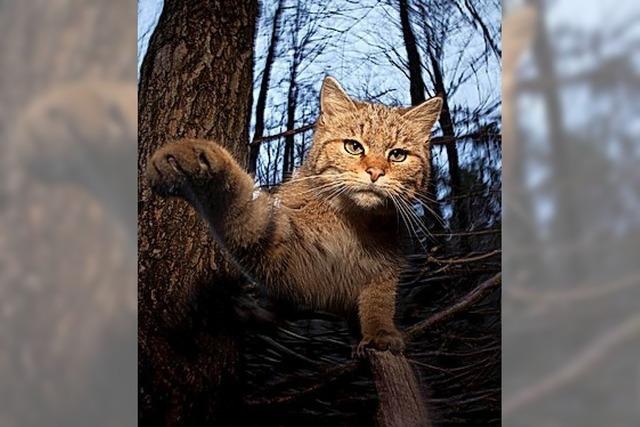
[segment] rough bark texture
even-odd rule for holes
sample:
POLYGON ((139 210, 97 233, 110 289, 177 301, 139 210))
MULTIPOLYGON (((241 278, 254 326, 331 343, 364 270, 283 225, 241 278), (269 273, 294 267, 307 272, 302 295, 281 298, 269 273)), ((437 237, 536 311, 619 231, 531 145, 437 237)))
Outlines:
POLYGON ((378 424, 382 427, 422 427, 431 426, 415 374, 404 356, 396 356, 389 352, 368 351, 369 359, 379 397, 378 424))
MULTIPOLYGON (((230 294, 238 285, 209 237, 204 223, 185 202, 162 199, 151 194, 145 180, 141 178, 139 186, 139 418, 143 425, 201 425, 207 423, 226 424, 227 415, 233 410, 235 400, 233 391, 238 361, 238 331, 234 330, 230 294)), ((143 177, 150 155, 167 141, 188 137, 214 140, 222 144, 242 163, 247 157, 248 129, 247 124, 251 105, 253 42, 258 9, 256 1, 236 1, 167 0, 141 69, 139 88, 139 132, 138 173, 143 177)))

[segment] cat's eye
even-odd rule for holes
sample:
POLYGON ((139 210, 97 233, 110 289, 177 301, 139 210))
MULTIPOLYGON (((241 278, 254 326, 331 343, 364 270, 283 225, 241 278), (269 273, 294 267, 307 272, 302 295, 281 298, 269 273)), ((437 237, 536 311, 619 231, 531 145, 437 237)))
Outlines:
POLYGON ((359 156, 360 154, 364 154, 364 147, 359 142, 352 139, 345 139, 344 142, 344 149, 347 153, 352 154, 355 156, 359 156))
POLYGON ((344 141, 344 147, 347 152, 352 155, 360 155, 364 153, 364 147, 358 142, 354 140, 348 139, 344 141))
POLYGON ((389 154, 389 160, 393 162, 401 162, 407 159, 407 154, 408 154, 406 150, 400 149, 393 149, 389 154))

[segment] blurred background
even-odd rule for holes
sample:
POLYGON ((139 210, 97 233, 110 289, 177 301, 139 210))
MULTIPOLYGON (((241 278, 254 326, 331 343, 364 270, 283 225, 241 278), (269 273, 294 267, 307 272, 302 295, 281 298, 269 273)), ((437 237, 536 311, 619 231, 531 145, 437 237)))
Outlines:
POLYGON ((134 425, 136 418, 136 165, 136 126, 135 45, 136 11, 129 1, 48 0, 44 1, 0 1, 0 221, 0 426, 115 426, 134 425))
POLYGON ((640 417, 640 218, 639 122, 640 8, 638 2, 622 1, 613 5, 595 1, 556 1, 506 2, 503 24, 504 175, 503 270, 503 415, 505 425, 580 426, 636 425, 640 417))

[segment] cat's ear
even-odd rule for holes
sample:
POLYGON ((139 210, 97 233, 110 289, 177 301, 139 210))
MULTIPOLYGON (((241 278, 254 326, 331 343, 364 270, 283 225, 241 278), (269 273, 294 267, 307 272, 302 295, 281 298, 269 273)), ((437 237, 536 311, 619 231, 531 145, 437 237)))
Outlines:
POLYGON ((344 113, 355 110, 356 107, 353 101, 335 79, 329 76, 326 76, 323 82, 320 95, 320 107, 322 113, 329 115, 344 113))
POLYGON ((408 109, 403 115, 406 120, 416 126, 419 126, 426 134, 430 133, 441 112, 443 102, 441 97, 436 96, 414 107, 408 109))

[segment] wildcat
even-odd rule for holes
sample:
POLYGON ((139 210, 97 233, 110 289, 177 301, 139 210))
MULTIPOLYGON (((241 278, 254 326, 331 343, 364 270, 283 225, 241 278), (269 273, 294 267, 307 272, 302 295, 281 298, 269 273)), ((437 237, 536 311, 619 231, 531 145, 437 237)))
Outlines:
POLYGON ((147 173, 152 190, 160 195, 181 197, 194 206, 208 223, 214 236, 223 246, 240 269, 264 286, 274 297, 348 316, 358 314, 362 337, 356 352, 361 355, 367 347, 401 353, 404 347, 402 336, 394 324, 396 289, 399 275, 405 264, 400 241, 402 220, 408 221, 409 210, 426 184, 429 176, 429 134, 440 113, 442 101, 437 97, 411 108, 396 108, 354 100, 348 96, 335 79, 328 77, 323 82, 320 99, 320 115, 315 127, 312 147, 295 177, 282 184, 276 194, 256 191, 253 178, 247 174, 224 148, 213 142, 195 139, 189 139, 164 145, 151 157, 147 173))

